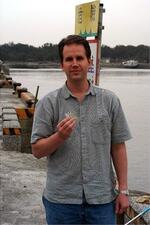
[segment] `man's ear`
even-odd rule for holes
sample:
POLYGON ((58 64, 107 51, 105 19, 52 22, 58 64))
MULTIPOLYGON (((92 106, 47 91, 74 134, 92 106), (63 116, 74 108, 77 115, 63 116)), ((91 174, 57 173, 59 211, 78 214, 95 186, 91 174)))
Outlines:
POLYGON ((92 61, 90 57, 88 60, 89 64, 90 67, 92 65, 92 61))

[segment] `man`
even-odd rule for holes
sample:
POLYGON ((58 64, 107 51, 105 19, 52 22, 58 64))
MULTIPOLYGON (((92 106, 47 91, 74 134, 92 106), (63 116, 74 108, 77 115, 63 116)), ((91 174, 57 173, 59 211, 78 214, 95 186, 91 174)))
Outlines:
POLYGON ((47 180, 45 189, 43 195, 43 202, 45 207, 47 223, 52 224, 115 224, 115 213, 122 213, 129 206, 127 186, 127 161, 125 141, 131 138, 127 123, 118 98, 111 92, 92 85, 87 79, 87 72, 91 62, 91 51, 87 40, 77 35, 70 35, 59 42, 58 46, 62 69, 65 73, 67 78, 65 85, 61 88, 48 94, 38 102, 35 114, 31 141, 32 145, 32 150, 35 157, 39 158, 47 156, 48 162, 47 180), (112 160, 117 174, 118 184, 118 195, 115 191, 115 180, 113 171, 112 160))

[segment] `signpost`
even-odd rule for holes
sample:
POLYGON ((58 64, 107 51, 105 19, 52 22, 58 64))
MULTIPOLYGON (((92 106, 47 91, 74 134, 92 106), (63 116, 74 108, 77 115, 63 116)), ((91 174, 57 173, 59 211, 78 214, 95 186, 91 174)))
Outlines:
POLYGON ((91 49, 91 58, 92 62, 88 72, 88 79, 92 81, 94 84, 99 85, 100 66, 101 46, 101 39, 103 26, 102 25, 102 15, 104 11, 102 3, 101 5, 99 0, 97 0, 92 2, 81 4, 76 6, 75 26, 75 34, 77 34, 85 38, 89 38, 88 39, 91 49))
POLYGON ((88 37, 97 36, 98 32, 99 13, 99 1, 95 1, 93 2, 87 3, 76 6, 76 17, 75 22, 76 20, 75 27, 75 33, 84 37, 88 37))
POLYGON ((96 83, 96 77, 95 74, 96 76, 97 65, 96 67, 97 63, 97 50, 98 46, 97 46, 98 44, 96 39, 92 39, 94 40, 88 40, 91 50, 91 66, 89 68, 88 72, 87 77, 91 82, 96 83))

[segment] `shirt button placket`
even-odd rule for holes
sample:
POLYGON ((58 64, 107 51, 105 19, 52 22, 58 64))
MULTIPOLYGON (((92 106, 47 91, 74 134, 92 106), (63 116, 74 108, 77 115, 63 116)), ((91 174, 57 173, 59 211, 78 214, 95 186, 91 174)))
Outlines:
POLYGON ((85 101, 83 101, 80 105, 80 117, 81 133, 81 146, 82 162, 82 171, 83 185, 87 184, 88 180, 88 160, 87 156, 88 158, 87 151, 87 143, 86 126, 86 108, 85 101))

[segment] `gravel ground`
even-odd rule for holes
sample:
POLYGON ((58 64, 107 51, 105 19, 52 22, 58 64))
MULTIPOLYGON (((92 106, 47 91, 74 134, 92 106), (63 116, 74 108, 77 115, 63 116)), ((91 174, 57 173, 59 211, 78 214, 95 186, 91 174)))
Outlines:
POLYGON ((46 225, 44 211, 41 199, 42 194, 45 182, 46 174, 46 160, 45 158, 38 160, 33 155, 29 154, 22 153, 10 151, 3 151, 2 146, 2 141, 0 141, 0 182, 1 186, 0 199, 0 213, 1 215, 0 220, 0 224, 3 225, 46 225))

